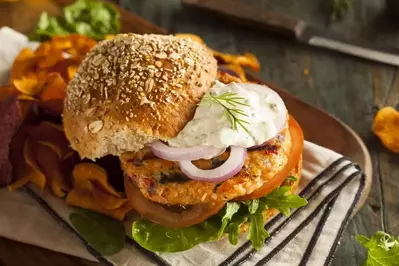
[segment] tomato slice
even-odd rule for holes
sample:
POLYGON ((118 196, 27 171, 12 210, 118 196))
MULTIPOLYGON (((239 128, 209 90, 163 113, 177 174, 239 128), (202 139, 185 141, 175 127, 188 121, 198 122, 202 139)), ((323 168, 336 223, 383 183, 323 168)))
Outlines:
POLYGON ((250 194, 234 199, 240 201, 260 198, 267 194, 271 192, 282 183, 289 174, 296 166, 299 160, 303 150, 304 140, 303 132, 301 128, 294 118, 290 115, 289 122, 289 132, 291 136, 291 148, 287 163, 281 171, 277 173, 274 177, 261 187, 257 190, 250 194))
POLYGON ((145 198, 140 191, 139 188, 131 182, 127 176, 124 180, 125 191, 132 207, 143 217, 153 222, 169 228, 183 228, 198 224, 219 212, 224 206, 226 202, 220 202, 213 204, 194 205, 189 209, 179 212, 175 212, 168 209, 159 204, 153 202, 145 198))

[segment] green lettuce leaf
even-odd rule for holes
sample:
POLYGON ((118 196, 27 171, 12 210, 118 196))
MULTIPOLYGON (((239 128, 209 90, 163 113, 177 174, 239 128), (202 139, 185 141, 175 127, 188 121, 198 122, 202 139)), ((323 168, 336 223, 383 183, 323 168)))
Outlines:
POLYGON ((382 231, 378 231, 370 238, 360 235, 356 235, 356 240, 368 250, 368 256, 366 260, 363 265, 368 266, 399 266, 399 236, 397 240, 392 236, 382 231))
POLYGON ((117 9, 111 4, 100 1, 92 0, 77 0, 76 2, 64 8, 62 17, 49 16, 47 13, 43 12, 41 16, 34 32, 30 37, 32 39, 42 41, 50 38, 56 35, 66 35, 75 33, 82 34, 97 40, 102 40, 108 34, 116 34, 120 32, 120 16, 117 9))
POLYGON ((106 256, 115 254, 124 248, 125 241, 125 229, 123 223, 115 220, 107 216, 94 212, 83 209, 77 208, 68 216, 71 223, 75 228, 90 245, 101 254, 106 256))
POLYGON ((178 252, 190 249, 195 246, 201 243, 216 240, 220 225, 219 223, 215 222, 211 219, 196 225, 184 228, 169 228, 156 224, 144 219, 141 219, 133 223, 132 234, 133 239, 141 246, 149 250, 157 252, 178 252))
POLYGON ((290 187, 285 186, 277 188, 264 198, 241 202, 228 202, 220 212, 209 219, 199 224, 185 228, 173 229, 162 226, 143 219, 133 223, 133 239, 145 248, 152 251, 165 252, 176 252, 186 250, 192 248, 200 243, 217 240, 224 234, 228 235, 229 242, 233 245, 237 244, 242 225, 247 221, 249 226, 247 238, 252 244, 253 248, 259 249, 264 245, 265 239, 269 237, 269 233, 265 230, 264 226, 265 222, 263 212, 269 208, 276 208, 286 215, 290 214, 290 208, 296 208, 306 205, 307 201, 296 195, 292 195, 288 194, 290 187))

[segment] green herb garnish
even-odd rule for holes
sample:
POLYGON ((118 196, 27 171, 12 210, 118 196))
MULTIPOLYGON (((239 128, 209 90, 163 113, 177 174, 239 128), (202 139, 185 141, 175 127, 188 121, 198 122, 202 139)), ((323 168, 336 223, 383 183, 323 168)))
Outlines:
POLYGON ((399 237, 396 238, 382 231, 378 231, 370 238, 361 235, 357 235, 356 238, 357 241, 368 250, 368 256, 366 260, 363 265, 366 266, 399 266, 399 237))
POLYGON ((290 208, 297 208, 307 204, 306 200, 297 195, 293 195, 289 193, 290 187, 284 186, 275 189, 269 194, 259 199, 240 202, 228 202, 224 208, 217 214, 199 224, 184 228, 168 228, 151 222, 144 219, 139 220, 133 223, 132 238, 139 244, 149 250, 157 252, 175 252, 187 250, 201 243, 218 240, 222 235, 226 234, 231 244, 236 246, 241 230, 241 226, 248 221, 249 228, 247 238, 255 249, 259 249, 263 246, 265 239, 269 237, 269 233, 265 230, 264 226, 265 222, 263 212, 270 208, 274 208, 286 215, 290 215, 290 208))
POLYGON ((220 95, 214 95, 210 93, 206 95, 202 101, 202 103, 209 105, 212 103, 216 103, 220 105, 225 109, 223 114, 229 122, 232 129, 238 131, 238 125, 244 130, 250 135, 251 135, 249 131, 245 125, 249 125, 249 122, 239 117, 248 117, 248 115, 238 107, 243 106, 251 106, 246 103, 244 98, 240 96, 236 93, 227 92, 220 95))
POLYGON ((43 41, 57 35, 67 35, 75 33, 87 36, 96 40, 102 40, 108 34, 118 34, 120 30, 120 16, 117 9, 112 4, 94 0, 77 0, 77 1, 63 9, 63 16, 51 16, 44 12, 42 13, 34 32, 30 37, 31 40, 43 41))

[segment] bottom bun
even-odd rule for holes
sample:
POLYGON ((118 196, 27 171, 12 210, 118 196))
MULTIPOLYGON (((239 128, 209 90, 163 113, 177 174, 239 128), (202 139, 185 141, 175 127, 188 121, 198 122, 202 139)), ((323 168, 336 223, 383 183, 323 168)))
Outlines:
MULTIPOLYGON (((299 185, 299 184, 301 178, 302 162, 302 155, 296 166, 290 173, 289 176, 293 176, 296 177, 297 180, 292 182, 291 184, 291 188, 290 193, 294 195, 299 185)), ((278 210, 271 208, 272 209, 267 209, 264 213, 263 212, 265 221, 267 221, 271 218, 277 214, 278 214, 278 210)), ((241 226, 241 233, 246 232, 248 229, 248 221, 241 226)))

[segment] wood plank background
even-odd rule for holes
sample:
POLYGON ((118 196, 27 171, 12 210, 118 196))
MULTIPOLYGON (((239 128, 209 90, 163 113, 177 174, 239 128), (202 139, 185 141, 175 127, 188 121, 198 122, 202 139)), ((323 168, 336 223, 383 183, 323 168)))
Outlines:
MULTIPOLYGON (((332 265, 361 265, 366 255, 366 251, 355 242, 355 234, 371 235, 377 230, 382 230, 399 236, 399 201, 396 196, 399 192, 399 156, 391 153, 383 147, 371 131, 372 120, 377 109, 383 106, 396 104, 399 98, 399 80, 398 69, 394 67, 366 61, 328 51, 305 46, 272 36, 267 33, 227 24, 218 18, 203 12, 183 7, 179 0, 120 0, 121 4, 139 15, 173 32, 191 32, 202 36, 208 45, 215 49, 226 52, 239 53, 249 51, 257 55, 262 65, 260 76, 265 80, 272 82, 304 100, 321 108, 341 119, 354 129, 365 141, 372 155, 374 171, 372 191, 366 204, 348 226, 332 265)), ((333 30, 345 36, 364 39, 391 45, 398 45, 398 36, 399 22, 391 21, 386 14, 385 2, 374 0, 357 0, 354 7, 343 21, 330 24, 326 1, 316 0, 234 0, 243 2, 261 9, 276 11, 301 18, 311 24, 327 30, 333 30)))

